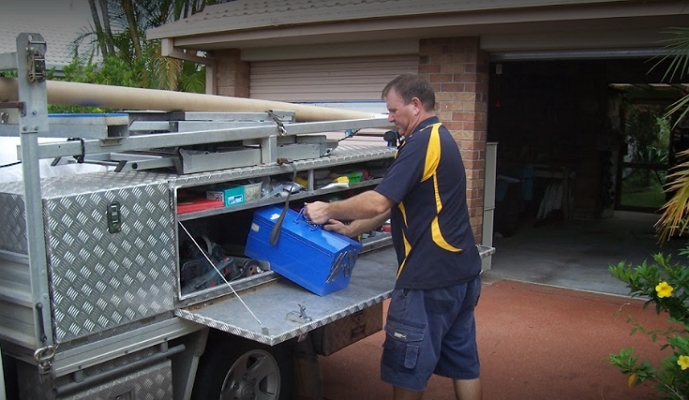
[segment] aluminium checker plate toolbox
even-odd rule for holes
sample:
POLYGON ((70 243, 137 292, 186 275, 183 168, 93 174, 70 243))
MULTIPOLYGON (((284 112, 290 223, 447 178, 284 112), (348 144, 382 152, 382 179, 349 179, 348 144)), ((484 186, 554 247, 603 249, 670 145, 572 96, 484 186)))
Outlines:
MULTIPOLYGON (((42 202, 52 320, 56 343, 60 343, 102 332, 120 325, 154 316, 174 309, 177 289, 176 278, 176 243, 174 214, 170 202, 170 192, 167 177, 146 173, 95 173, 55 177, 42 180, 42 202), (114 204, 118 204, 120 216, 119 229, 108 225, 107 211, 114 204)), ((23 181, 0 183, 0 250, 8 254, 28 254, 23 181)), ((17 309, 10 312, 20 315, 21 311, 17 309)))

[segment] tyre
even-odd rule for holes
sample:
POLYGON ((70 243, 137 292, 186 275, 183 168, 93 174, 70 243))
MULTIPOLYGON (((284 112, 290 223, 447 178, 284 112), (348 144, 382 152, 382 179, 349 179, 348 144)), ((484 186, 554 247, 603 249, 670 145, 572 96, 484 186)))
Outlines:
POLYGON ((211 331, 204 355, 200 359, 191 399, 199 400, 290 400, 292 391, 292 354, 290 342, 271 347, 263 344, 216 331, 211 331))

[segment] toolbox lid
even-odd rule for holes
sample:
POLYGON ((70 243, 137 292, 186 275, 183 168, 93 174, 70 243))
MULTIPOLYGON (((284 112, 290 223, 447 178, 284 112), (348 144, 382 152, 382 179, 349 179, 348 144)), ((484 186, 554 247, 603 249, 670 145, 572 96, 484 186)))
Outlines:
MULTIPOLYGON (((361 244, 357 241, 338 233, 324 230, 321 226, 310 224, 302 213, 288 208, 284 217, 281 228, 281 234, 291 235, 297 240, 309 245, 310 247, 319 249, 324 252, 332 254, 337 253, 346 248, 352 248, 361 249, 361 244)), ((272 206, 268 206, 256 210, 254 213, 254 223, 261 222, 271 230, 278 221, 280 216, 283 211, 283 207, 272 206)), ((252 226, 252 229, 261 229, 257 226, 252 226)))
POLYGON ((270 345, 276 345, 381 302, 389 298, 394 287, 397 263, 394 252, 390 247, 365 254, 358 259, 347 288, 324 296, 319 296, 284 278, 277 279, 239 293, 241 301, 233 294, 206 304, 192 306, 174 311, 176 316, 236 335, 270 345), (253 317, 242 302, 249 308, 260 322, 253 317))

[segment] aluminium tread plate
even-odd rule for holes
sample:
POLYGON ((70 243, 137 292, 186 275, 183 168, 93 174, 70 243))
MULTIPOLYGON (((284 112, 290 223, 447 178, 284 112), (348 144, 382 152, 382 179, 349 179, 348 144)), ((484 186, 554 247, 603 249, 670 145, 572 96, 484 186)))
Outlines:
MULTIPOLYGON (((231 295, 206 303, 175 310, 174 314, 178 317, 269 345, 276 345, 381 302, 390 297, 394 286, 397 263, 393 248, 389 246, 383 249, 362 254, 356 262, 349 285, 345 289, 323 296, 319 296, 283 278, 269 282, 260 286, 239 293, 241 301, 231 295), (304 314, 311 319, 297 322, 292 317, 300 315, 300 306, 304 307, 304 314), (252 311, 260 323, 252 316, 247 307, 252 311)), ((477 245, 482 259, 494 254, 495 248, 482 245, 477 245)))
POLYGON ((193 306, 175 311, 175 316, 272 346, 278 344, 383 301, 389 297, 394 286, 397 261, 391 247, 382 250, 364 254, 357 260, 349 285, 344 289, 325 296, 318 296, 285 279, 279 279, 250 290, 239 293, 240 298, 261 322, 261 325, 236 297, 231 295, 209 303, 193 306), (301 306, 305 307, 304 313, 311 320, 295 322, 288 316, 299 316, 301 306), (268 328, 266 332, 261 328, 268 328))

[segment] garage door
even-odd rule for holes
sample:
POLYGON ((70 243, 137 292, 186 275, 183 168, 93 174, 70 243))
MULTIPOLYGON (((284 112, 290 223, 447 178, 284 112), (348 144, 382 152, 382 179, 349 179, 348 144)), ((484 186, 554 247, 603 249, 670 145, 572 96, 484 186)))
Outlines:
POLYGON ((250 90, 250 98, 294 102, 355 102, 379 101, 382 88, 393 78, 399 74, 409 72, 418 73, 418 54, 395 56, 318 59, 300 60, 261 61, 251 62, 250 90))

